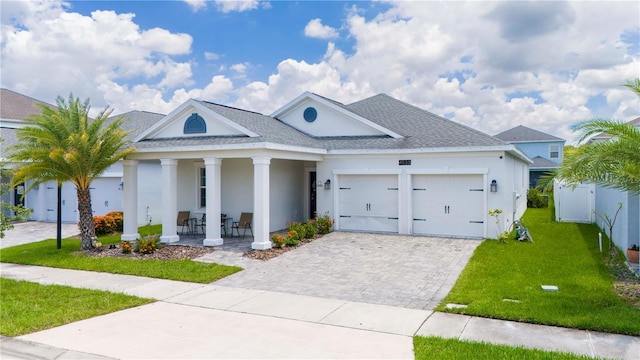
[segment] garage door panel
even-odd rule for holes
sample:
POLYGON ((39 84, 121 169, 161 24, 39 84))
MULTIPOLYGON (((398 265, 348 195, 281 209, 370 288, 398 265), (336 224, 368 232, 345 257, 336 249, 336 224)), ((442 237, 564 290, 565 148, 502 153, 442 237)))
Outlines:
POLYGON ((397 175, 341 175, 339 179, 338 198, 338 212, 340 216, 340 229, 346 230, 369 231, 383 231, 398 232, 398 184, 397 175))
POLYGON ((413 225, 413 233, 420 234, 458 236, 482 236, 484 232, 484 196, 482 175, 414 175, 412 179, 413 225))

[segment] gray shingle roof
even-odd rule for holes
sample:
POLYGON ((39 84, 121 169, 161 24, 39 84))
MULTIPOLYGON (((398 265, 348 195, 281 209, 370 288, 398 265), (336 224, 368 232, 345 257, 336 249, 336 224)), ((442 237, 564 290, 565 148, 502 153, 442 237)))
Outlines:
POLYGON ((404 139, 381 138, 353 142, 349 141, 342 145, 334 144, 343 148, 366 148, 370 146, 383 149, 395 148, 399 149, 406 148, 468 147, 485 146, 505 146, 504 142, 489 135, 456 122, 442 117, 425 110, 398 100, 386 94, 380 94, 351 104, 344 107, 352 112, 405 137, 404 139))
POLYGON ((347 105, 328 99, 333 104, 404 136, 401 140, 387 136, 312 137, 272 117, 249 111, 202 101, 200 103, 219 114, 260 135, 256 138, 240 136, 175 138, 169 139, 143 140, 135 145, 139 148, 198 145, 221 145, 266 142, 331 150, 349 150, 378 149, 383 150, 449 147, 468 147, 503 146, 507 144, 494 137, 398 100, 385 94, 381 94, 347 105))
POLYGON ((135 110, 126 113, 113 116, 109 117, 107 123, 114 120, 119 117, 124 117, 124 120, 122 128, 126 131, 131 131, 128 138, 132 139, 147 129, 158 121, 166 116, 162 114, 135 110))
POLYGON ((517 142, 525 142, 548 141, 565 141, 564 139, 533 129, 520 125, 495 135, 495 137, 506 142, 512 143, 517 142))
POLYGON ((55 106, 46 103, 7 89, 2 88, 0 91, 0 119, 24 120, 35 114, 39 114, 41 112, 39 108, 36 104, 43 104, 53 108, 55 108, 55 106))
POLYGON ((555 168, 559 165, 554 162, 548 159, 544 158, 540 156, 537 156, 532 159, 534 163, 530 165, 530 168, 534 169, 535 168, 542 168, 546 169, 551 168, 555 168))

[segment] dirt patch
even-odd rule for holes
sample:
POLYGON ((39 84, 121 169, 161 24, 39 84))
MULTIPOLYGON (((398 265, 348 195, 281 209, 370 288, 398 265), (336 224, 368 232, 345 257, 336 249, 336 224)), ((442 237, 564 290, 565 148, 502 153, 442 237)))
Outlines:
POLYGON ((119 244, 107 245, 100 250, 94 251, 80 251, 90 257, 112 257, 136 259, 147 259, 172 260, 193 259, 214 251, 213 248, 176 245, 165 245, 163 246, 152 254, 144 254, 133 252, 126 254, 122 252, 122 249, 119 244))
POLYGON ((614 279, 614 290, 617 295, 630 301, 635 307, 640 308, 640 278, 627 266, 625 257, 619 252, 615 250, 611 251, 607 260, 607 264, 614 279))

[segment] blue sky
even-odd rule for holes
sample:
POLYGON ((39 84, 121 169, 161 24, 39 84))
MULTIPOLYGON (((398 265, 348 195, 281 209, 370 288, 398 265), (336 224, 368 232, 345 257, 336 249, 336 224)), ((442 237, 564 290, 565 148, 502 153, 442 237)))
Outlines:
POLYGON ((198 98, 268 114, 305 91, 311 91, 343 103, 351 103, 381 92, 490 134, 522 124, 572 141, 569 127, 576 122, 598 116, 628 121, 640 115, 640 106, 635 95, 619 85, 640 75, 640 4, 636 2, 473 2, 257 1, 80 1, 62 2, 58 0, 10 1, 0 1, 2 26, 0 76, 1 86, 50 103, 70 92, 90 100, 95 111, 110 105, 116 114, 139 109, 167 114, 189 98, 198 98))

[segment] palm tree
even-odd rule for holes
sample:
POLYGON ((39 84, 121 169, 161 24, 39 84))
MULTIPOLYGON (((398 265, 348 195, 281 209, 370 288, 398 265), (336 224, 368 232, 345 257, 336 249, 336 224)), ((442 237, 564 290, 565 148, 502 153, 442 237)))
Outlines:
POLYGON ((91 204, 90 184, 113 164, 122 159, 135 150, 133 147, 125 147, 127 132, 121 129, 123 118, 121 117, 107 123, 111 111, 107 107, 92 120, 87 116, 90 108, 88 99, 83 103, 71 94, 67 102, 58 95, 57 110, 44 105, 39 105, 41 113, 26 120, 27 127, 15 130, 19 143, 10 149, 9 159, 21 164, 14 173, 13 183, 32 181, 27 191, 46 181, 56 181, 60 184, 65 181, 72 181, 77 188, 78 208, 80 219, 79 224, 82 240, 81 249, 92 249, 95 235, 91 204))
MULTIPOLYGON (((588 143, 580 146, 566 155, 562 163, 556 170, 557 177, 570 183, 576 183, 587 181, 599 183, 603 186, 628 191, 635 193, 640 193, 640 129, 628 124, 613 120, 597 118, 574 125, 573 130, 582 132, 579 143, 596 134, 605 133, 611 137, 607 140, 588 143)), ((640 79, 634 79, 624 85, 640 96, 640 79)))

